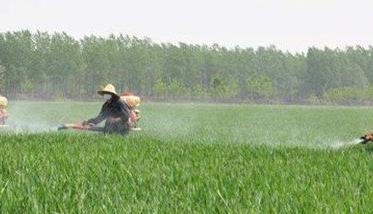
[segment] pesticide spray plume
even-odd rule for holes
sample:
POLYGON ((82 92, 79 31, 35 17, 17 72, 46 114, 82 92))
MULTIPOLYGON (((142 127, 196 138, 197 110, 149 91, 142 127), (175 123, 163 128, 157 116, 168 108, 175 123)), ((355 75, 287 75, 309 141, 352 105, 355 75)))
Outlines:
POLYGON ((355 139, 354 139, 350 141, 338 141, 330 143, 329 146, 332 149, 339 149, 358 145, 362 143, 362 140, 359 138, 355 139))
POLYGON ((30 120, 26 120, 22 118, 14 118, 12 117, 9 121, 8 126, 8 130, 14 132, 18 133, 20 132, 37 133, 53 131, 54 130, 53 126, 50 125, 45 121, 40 120, 36 118, 34 118, 30 120))
POLYGON ((18 133, 25 133, 23 132, 31 133, 37 133, 53 131, 55 130, 54 125, 51 121, 49 121, 44 117, 48 117, 48 113, 39 108, 37 112, 31 106, 27 106, 27 108, 24 104, 17 102, 13 102, 10 108, 10 115, 7 121, 7 131, 18 133))
POLYGON ((348 142, 342 142, 342 141, 331 143, 331 148, 336 149, 343 148, 351 146, 360 145, 369 144, 367 143, 373 142, 373 132, 371 132, 361 137, 348 142))

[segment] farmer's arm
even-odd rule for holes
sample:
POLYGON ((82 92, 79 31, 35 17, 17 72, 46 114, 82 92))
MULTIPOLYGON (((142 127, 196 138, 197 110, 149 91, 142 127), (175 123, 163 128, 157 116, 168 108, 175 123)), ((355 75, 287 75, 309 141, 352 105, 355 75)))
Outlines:
POLYGON ((107 111, 108 113, 107 105, 104 104, 102 107, 102 108, 98 116, 96 117, 83 122, 83 124, 95 124, 95 125, 101 122, 106 119, 106 118, 108 114, 107 111))

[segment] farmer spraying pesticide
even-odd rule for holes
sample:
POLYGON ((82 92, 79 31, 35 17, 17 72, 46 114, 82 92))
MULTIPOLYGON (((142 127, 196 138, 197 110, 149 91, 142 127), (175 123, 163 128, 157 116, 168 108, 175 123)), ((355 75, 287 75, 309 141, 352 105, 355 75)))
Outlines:
POLYGON ((70 128, 86 130, 95 131, 102 131, 105 133, 127 134, 130 130, 130 126, 128 122, 131 114, 130 108, 120 97, 117 93, 114 86, 112 84, 108 84, 102 89, 96 92, 103 97, 105 101, 98 116, 83 122, 77 125, 71 124, 72 125, 67 124, 63 125, 58 128, 59 130, 64 129, 70 128), (97 124, 105 120, 106 120, 104 127, 97 127, 97 124))
POLYGON ((370 132, 366 134, 357 139, 356 139, 350 144, 365 144, 372 143, 373 141, 373 132, 370 132))
POLYGON ((371 132, 359 138, 360 140, 360 142, 358 143, 362 144, 366 144, 370 142, 373 142, 373 132, 371 132))
POLYGON ((6 97, 0 95, 0 126, 6 126, 5 124, 8 117, 8 114, 6 109, 8 104, 8 101, 6 97))

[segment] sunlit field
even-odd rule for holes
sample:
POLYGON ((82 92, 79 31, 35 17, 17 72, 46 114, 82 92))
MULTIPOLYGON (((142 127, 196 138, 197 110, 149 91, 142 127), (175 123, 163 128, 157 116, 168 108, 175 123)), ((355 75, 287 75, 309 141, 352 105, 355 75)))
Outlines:
POLYGON ((146 103, 140 107, 144 119, 138 124, 144 131, 131 133, 127 136, 105 136, 99 133, 76 131, 56 132, 57 124, 81 121, 97 115, 101 103, 67 103, 15 102, 10 105, 9 111, 11 115, 8 128, 0 130, 0 212, 65 212, 110 212, 169 212, 173 213, 186 212, 308 212, 332 212, 371 211, 373 207, 373 165, 373 146, 350 145, 357 137, 373 129, 373 108, 343 107, 274 106, 196 104, 162 104, 146 103))

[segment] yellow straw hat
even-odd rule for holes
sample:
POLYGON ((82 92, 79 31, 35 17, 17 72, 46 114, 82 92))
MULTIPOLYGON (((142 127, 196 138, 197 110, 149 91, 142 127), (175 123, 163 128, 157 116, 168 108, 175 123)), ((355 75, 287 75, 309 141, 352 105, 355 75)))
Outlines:
POLYGON ((6 97, 0 96, 0 107, 7 107, 8 103, 8 101, 6 97))
POLYGON ((127 96, 121 96, 121 100, 122 98, 129 106, 130 107, 132 108, 137 107, 139 106, 141 102, 141 98, 137 96, 131 95, 127 96))
POLYGON ((117 91, 116 93, 115 87, 111 84, 106 85, 103 89, 97 91, 98 94, 102 96, 106 93, 108 93, 112 94, 116 96, 118 96, 117 91))

